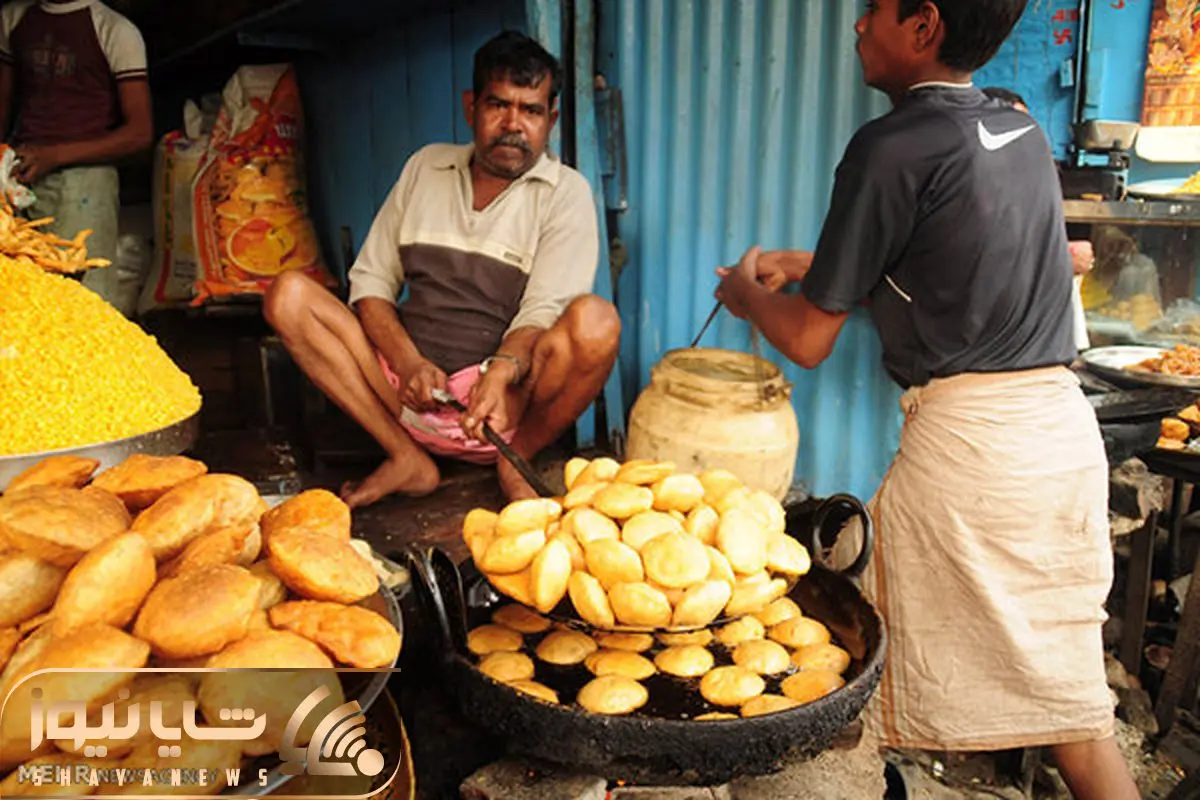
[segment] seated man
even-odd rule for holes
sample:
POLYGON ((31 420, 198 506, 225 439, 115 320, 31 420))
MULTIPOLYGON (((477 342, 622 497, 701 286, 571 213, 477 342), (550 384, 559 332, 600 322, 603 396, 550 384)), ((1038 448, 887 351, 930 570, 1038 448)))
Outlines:
MULTIPOLYGON (((585 178, 544 151, 558 112, 556 103, 562 80, 558 62, 537 43, 521 34, 505 31, 476 52, 472 90, 463 94, 464 113, 473 131, 473 145, 430 144, 410 158, 376 218, 350 275, 350 308, 299 272, 279 276, 265 296, 264 314, 303 371, 387 450, 388 460, 360 484, 343 486, 342 495, 351 506, 367 505, 391 493, 423 496, 438 487, 439 473, 429 453, 484 463, 495 463, 498 454, 481 433, 485 421, 527 459, 559 437, 600 393, 616 359, 620 325, 615 307, 590 293, 598 261, 598 225, 591 190, 585 178), (448 390, 469 409, 462 415, 436 403, 434 389, 448 390), (396 302, 406 284, 409 297, 397 308, 396 302)), ((534 496, 533 490, 506 460, 498 460, 501 487, 510 499, 534 496)))

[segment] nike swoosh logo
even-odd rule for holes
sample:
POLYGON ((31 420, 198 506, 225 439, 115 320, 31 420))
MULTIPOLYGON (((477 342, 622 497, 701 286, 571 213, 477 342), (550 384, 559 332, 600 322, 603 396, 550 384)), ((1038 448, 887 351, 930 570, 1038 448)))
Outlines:
POLYGON ((1015 141, 1034 129, 1037 125, 1032 125, 999 134, 989 132, 980 119, 977 125, 979 139, 985 150, 992 151, 999 150, 1015 141))

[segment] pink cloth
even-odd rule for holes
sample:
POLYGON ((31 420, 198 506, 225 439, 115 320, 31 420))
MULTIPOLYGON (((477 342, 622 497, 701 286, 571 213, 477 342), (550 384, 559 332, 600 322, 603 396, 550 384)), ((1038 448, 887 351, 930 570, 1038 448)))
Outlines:
MULTIPOLYGON (((470 438, 461 427, 462 413, 442 405, 437 411, 420 413, 405 407, 399 421, 417 443, 429 452, 439 456, 448 457, 479 464, 494 464, 500 454, 492 444, 470 438)), ((447 390, 461 403, 469 406, 470 392, 481 376, 479 365, 471 365, 447 377, 447 390)), ((392 370, 382 354, 376 353, 385 378, 398 393, 401 387, 401 379, 392 370)), ((504 442, 511 442, 514 431, 499 432, 504 442)))

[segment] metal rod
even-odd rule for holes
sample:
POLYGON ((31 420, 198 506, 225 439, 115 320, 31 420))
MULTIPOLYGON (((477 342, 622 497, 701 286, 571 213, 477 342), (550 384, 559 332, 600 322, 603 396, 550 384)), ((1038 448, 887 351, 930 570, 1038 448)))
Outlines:
POLYGON ((690 345, 691 350, 696 348, 701 339, 704 335, 719 312, 722 306, 721 301, 718 301, 707 318, 700 331, 690 345))

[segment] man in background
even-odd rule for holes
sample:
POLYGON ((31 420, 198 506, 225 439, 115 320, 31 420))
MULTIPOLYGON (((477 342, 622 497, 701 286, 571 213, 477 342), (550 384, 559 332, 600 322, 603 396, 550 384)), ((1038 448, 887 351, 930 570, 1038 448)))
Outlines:
MULTIPOLYGON (((38 199, 29 212, 36 217, 54 217, 51 231, 68 240, 84 229, 93 231, 86 242, 90 256, 115 260, 118 234, 119 184, 116 161, 146 150, 153 144, 153 128, 146 52, 142 37, 133 23, 98 0, 14 0, 0 9, 0 130, 19 158, 13 177, 32 188, 38 199)), ((88 271, 83 284, 111 302, 116 297, 117 271, 113 267, 88 271)))

